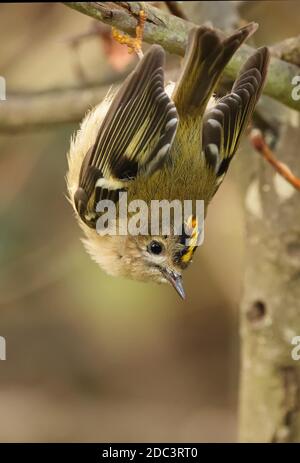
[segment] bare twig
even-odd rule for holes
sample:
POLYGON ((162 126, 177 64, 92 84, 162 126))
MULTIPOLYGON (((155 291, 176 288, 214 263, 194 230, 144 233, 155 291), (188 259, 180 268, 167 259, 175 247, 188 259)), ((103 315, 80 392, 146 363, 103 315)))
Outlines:
POLYGON ((253 146, 275 169, 279 174, 283 177, 296 189, 300 191, 300 179, 293 174, 286 164, 281 162, 276 159, 272 151, 267 144, 264 139, 261 132, 254 128, 250 134, 250 139, 253 146))
MULTIPOLYGON (((28 130, 45 128, 55 124, 78 122, 89 108, 99 103, 108 90, 109 86, 91 86, 85 85, 85 87, 56 89, 32 94, 9 94, 6 101, 1 103, 0 122, 0 132, 14 132, 22 130, 28 130)), ((152 7, 151 5, 143 3, 147 13, 144 35, 145 41, 161 43, 169 51, 182 55, 185 49, 188 31, 193 24, 152 7)), ((129 4, 122 2, 92 3, 94 2, 69 4, 76 9, 83 9, 85 13, 100 18, 104 18, 106 22, 117 25, 121 29, 125 31, 135 31, 140 10, 139 4, 135 2, 129 4), (91 13, 92 4, 96 10, 91 13), (113 8, 111 15, 109 8, 113 8)), ((291 100, 283 83, 289 83, 290 76, 300 72, 299 68, 274 58, 272 60, 268 86, 269 94, 283 102, 288 99, 288 105, 300 110, 300 102, 291 100), (278 83, 274 78, 277 72, 278 83), (284 72, 281 76, 281 68, 284 72)), ((244 45, 226 70, 226 75, 233 78, 240 65, 254 49, 244 45)), ((289 85, 289 92, 294 88, 289 85)), ((117 77, 122 79, 123 74, 117 77)))
POLYGON ((99 103, 109 90, 110 86, 94 86, 90 87, 69 89, 58 89, 36 93, 30 93, 19 95, 8 95, 7 100, 1 103, 0 120, 0 132, 15 132, 21 130, 28 130, 46 128, 55 124, 70 123, 79 121, 87 110, 99 103))
MULTIPOLYGON (((164 47, 167 51, 183 56, 187 44, 188 32, 195 25, 189 22, 154 7, 149 3, 141 2, 67 2, 67 6, 87 15, 106 23, 132 35, 135 31, 139 14, 142 8, 147 16, 144 33, 144 40, 149 43, 157 43, 164 47)), ((293 88, 292 83, 293 79, 300 74, 300 68, 297 66, 273 57, 270 64, 267 81, 264 90, 266 94, 294 109, 300 111, 300 102, 292 98, 292 92, 293 88)), ((224 73, 226 77, 235 78, 241 66, 254 51, 254 49, 244 44, 234 56, 226 68, 224 73)))

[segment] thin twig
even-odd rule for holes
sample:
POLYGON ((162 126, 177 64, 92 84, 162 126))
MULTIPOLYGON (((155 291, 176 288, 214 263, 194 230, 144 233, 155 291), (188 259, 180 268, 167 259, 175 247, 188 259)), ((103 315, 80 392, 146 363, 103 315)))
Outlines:
POLYGON ((250 134, 250 139, 253 146, 263 157, 265 159, 272 165, 279 174, 283 177, 296 189, 300 191, 300 179, 293 174, 287 165, 277 160, 274 155, 272 151, 269 147, 265 141, 261 132, 257 129, 253 129, 250 134))
POLYGON ((69 89, 55 89, 42 92, 22 94, 8 94, 6 101, 1 102, 0 123, 0 132, 16 132, 20 130, 33 130, 47 128, 52 125, 67 123, 78 122, 88 110, 100 102, 108 92, 110 86, 88 86, 69 89))

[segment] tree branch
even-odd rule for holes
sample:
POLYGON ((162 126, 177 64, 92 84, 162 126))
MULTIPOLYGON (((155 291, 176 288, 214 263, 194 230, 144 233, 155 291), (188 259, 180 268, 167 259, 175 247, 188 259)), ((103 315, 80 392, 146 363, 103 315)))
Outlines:
POLYGON ((90 86, 92 87, 67 89, 56 89, 38 93, 16 94, 12 94, 8 96, 6 101, 1 102, 0 121, 0 132, 13 132, 36 129, 46 128, 55 124, 78 122, 88 110, 97 104, 102 100, 109 90, 110 86, 90 86))
MULTIPOLYGON (((67 2, 65 5, 78 11, 101 21, 130 34, 134 34, 140 10, 142 9, 146 12, 147 16, 144 33, 144 41, 150 43, 155 43, 159 44, 169 52, 183 56, 185 51, 189 31, 195 24, 184 20, 154 7, 150 4, 145 2, 67 2)), ((268 74, 268 78, 263 92, 293 109, 300 111, 300 101, 297 101, 292 98, 292 92, 293 88, 292 81, 294 77, 300 75, 300 68, 293 64, 281 60, 275 57, 272 57, 268 74)), ((241 66, 255 50, 247 45, 243 45, 234 56, 226 68, 224 74, 228 77, 235 78, 241 66)))
POLYGON ((270 47, 271 53, 278 58, 293 64, 300 66, 300 35, 295 37, 285 39, 281 42, 277 43, 270 47))
POLYGON ((264 139, 260 131, 256 129, 253 129, 250 135, 250 140, 253 146, 269 163, 279 174, 297 190, 300 191, 300 179, 296 176, 291 171, 285 164, 277 160, 274 155, 272 151, 267 144, 264 139))

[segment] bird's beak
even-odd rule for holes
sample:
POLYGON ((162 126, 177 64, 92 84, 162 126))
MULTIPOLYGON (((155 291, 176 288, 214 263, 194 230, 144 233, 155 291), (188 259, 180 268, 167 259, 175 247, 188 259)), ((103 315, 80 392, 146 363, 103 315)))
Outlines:
POLYGON ((168 268, 163 268, 165 269, 161 269, 161 271, 163 275, 171 284, 175 289, 179 295, 182 299, 185 299, 185 292, 183 286, 182 280, 182 276, 178 273, 168 268))

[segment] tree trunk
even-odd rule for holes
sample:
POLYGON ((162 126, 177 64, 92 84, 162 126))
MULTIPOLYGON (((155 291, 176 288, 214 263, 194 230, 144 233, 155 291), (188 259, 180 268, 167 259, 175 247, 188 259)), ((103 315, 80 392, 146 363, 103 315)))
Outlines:
MULTIPOLYGON (((248 184, 244 192, 246 219, 246 263, 244 283, 244 293, 241 305, 241 338, 242 346, 241 357, 240 398, 240 441, 245 442, 300 442, 300 411, 299 407, 300 379, 300 361, 293 360, 291 353, 293 348, 292 341, 295 336, 300 336, 300 194, 281 177, 257 154, 248 148, 248 153, 244 154, 243 165, 244 177, 241 182, 248 184)), ((275 152, 277 159, 287 164, 296 176, 300 177, 300 117, 298 113, 284 109, 279 104, 276 109, 286 121, 280 125, 280 133, 275 152)))

